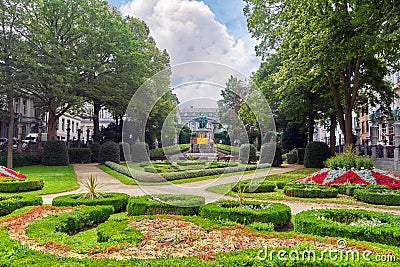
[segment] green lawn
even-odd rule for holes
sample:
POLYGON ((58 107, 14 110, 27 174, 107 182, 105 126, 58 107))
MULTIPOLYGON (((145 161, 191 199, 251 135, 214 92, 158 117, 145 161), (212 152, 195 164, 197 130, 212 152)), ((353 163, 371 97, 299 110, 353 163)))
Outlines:
POLYGON ((39 179, 39 178, 44 180, 44 188, 41 190, 23 193, 19 194, 27 194, 42 195, 61 192, 74 190, 79 188, 76 175, 73 169, 73 166, 51 166, 37 165, 28 166, 15 168, 15 170, 26 175, 28 179, 39 179))

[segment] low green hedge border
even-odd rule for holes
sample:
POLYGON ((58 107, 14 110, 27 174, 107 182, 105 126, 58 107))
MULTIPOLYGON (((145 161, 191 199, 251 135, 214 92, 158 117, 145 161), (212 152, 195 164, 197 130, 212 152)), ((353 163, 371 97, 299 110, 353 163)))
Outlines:
POLYGON ((185 215, 189 216, 199 214, 199 206, 204 205, 205 201, 204 197, 199 196, 187 195, 160 194, 160 195, 147 196, 131 197, 128 203, 127 210, 128 214, 132 216, 139 215, 168 214, 185 215))
POLYGON ((224 200, 219 202, 210 203, 200 207, 200 216, 213 220, 227 220, 245 224, 250 224, 255 222, 268 223, 273 223, 275 228, 280 228, 288 224, 291 218, 291 212, 290 207, 284 204, 253 201, 244 201, 242 207, 240 207, 240 203, 237 201, 224 200))
POLYGON ((127 219, 126 218, 122 219, 111 219, 101 224, 97 228, 97 242, 114 242, 121 243, 126 242, 134 246, 141 242, 144 238, 143 234, 140 231, 128 226, 127 219))
POLYGON ((69 159, 70 163, 82 163, 82 164, 86 163, 90 163, 91 161, 92 156, 92 152, 90 148, 70 148, 68 149, 69 159))
POLYGON ((207 163, 203 160, 177 160, 177 165, 184 166, 203 165, 204 165, 207 163))
POLYGON ((400 216, 381 212, 374 212, 362 210, 340 209, 323 209, 319 210, 310 210, 301 212, 294 217, 294 230, 299 233, 310 234, 321 236, 340 237, 373 242, 396 246, 400 246, 400 216))
POLYGON ((3 216, 9 214, 18 209, 27 206, 36 206, 41 205, 43 204, 43 200, 40 196, 18 195, 1 195, 0 198, 0 216, 3 216))
POLYGON ((52 206, 74 206, 87 205, 85 206, 109 205, 113 206, 115 211, 121 211, 125 210, 130 196, 128 194, 120 193, 104 193, 104 197, 95 199, 79 199, 84 194, 72 194, 55 197, 52 202, 52 206))
POLYGON ((259 184, 255 182, 252 185, 251 180, 247 180, 245 181, 241 181, 235 184, 235 185, 232 189, 232 191, 236 192, 240 192, 242 191, 248 193, 257 193, 274 192, 276 187, 277 186, 273 183, 265 182, 259 184))
POLYGON ((338 189, 325 186, 318 185, 307 183, 303 184, 299 184, 289 185, 285 187, 284 187, 283 191, 285 195, 292 197, 309 198, 333 198, 337 197, 338 193, 338 189))
POLYGON ((21 180, 17 179, 19 180, 14 180, 10 181, 0 182, 0 192, 7 193, 23 192, 41 190, 44 186, 44 182, 42 179, 28 180, 21 180))
POLYGON ((368 203, 373 204, 384 205, 395 206, 399 206, 400 204, 400 191, 396 190, 384 189, 357 189, 355 190, 354 191, 354 197, 358 200, 368 203))

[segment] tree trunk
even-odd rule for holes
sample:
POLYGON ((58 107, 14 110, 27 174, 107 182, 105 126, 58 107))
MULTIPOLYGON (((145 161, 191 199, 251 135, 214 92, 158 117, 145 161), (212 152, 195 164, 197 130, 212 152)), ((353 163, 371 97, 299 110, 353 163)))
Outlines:
POLYGON ((118 134, 119 138, 119 142, 122 142, 122 138, 123 124, 124 123, 123 120, 123 116, 120 116, 119 119, 119 127, 118 132, 119 136, 118 134))
POLYGON ((336 145, 336 137, 335 132, 337 123, 336 118, 336 114, 332 113, 334 114, 330 115, 330 119, 331 123, 329 128, 330 136, 330 146, 331 156, 334 156, 336 153, 335 147, 336 145))
POLYGON ((313 142, 315 123, 315 118, 314 113, 311 113, 309 116, 309 120, 308 124, 309 122, 308 129, 308 143, 313 142))
POLYGON ((49 113, 47 125, 48 125, 47 134, 47 140, 56 140, 57 138, 57 121, 58 117, 56 115, 57 109, 55 101, 55 98, 50 98, 49 101, 49 113))
POLYGON ((8 133, 7 154, 7 168, 13 169, 13 147, 14 127, 14 118, 15 114, 14 109, 14 92, 15 91, 11 90, 8 93, 8 110, 9 114, 8 133))
POLYGON ((353 139, 352 122, 352 109, 346 109, 345 130, 343 133, 344 133, 345 143, 346 147, 348 145, 352 145, 353 143, 353 139))
POLYGON ((93 103, 94 112, 93 115, 93 136, 94 134, 93 141, 96 142, 100 142, 101 136, 100 138, 99 121, 99 115, 101 107, 101 105, 99 102, 95 101, 93 103))

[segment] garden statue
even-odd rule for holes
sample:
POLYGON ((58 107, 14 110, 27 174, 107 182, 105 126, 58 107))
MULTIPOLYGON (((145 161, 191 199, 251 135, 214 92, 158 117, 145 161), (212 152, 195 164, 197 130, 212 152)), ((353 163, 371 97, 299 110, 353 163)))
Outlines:
POLYGON ((400 108, 398 107, 397 107, 393 110, 393 114, 394 122, 400 122, 400 108))
POLYGON ((199 123, 199 128, 201 129, 205 129, 207 127, 208 119, 204 113, 201 113, 199 116, 194 119, 195 121, 199 123))
POLYGON ((376 113, 374 110, 370 117, 370 119, 373 125, 374 124, 376 123, 376 113))

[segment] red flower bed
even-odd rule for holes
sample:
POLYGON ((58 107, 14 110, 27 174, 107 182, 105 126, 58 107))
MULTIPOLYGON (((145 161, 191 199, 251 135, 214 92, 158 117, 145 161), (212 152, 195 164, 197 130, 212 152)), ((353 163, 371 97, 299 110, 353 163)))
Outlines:
POLYGON ((357 184, 363 184, 365 185, 370 184, 369 182, 365 181, 358 175, 354 172, 350 170, 339 176, 333 181, 325 184, 327 186, 329 186, 335 184, 342 184, 346 183, 357 184))
POLYGON ((329 172, 330 171, 325 171, 327 172, 318 172, 314 174, 311 176, 303 178, 302 179, 303 182, 316 182, 320 184, 322 184, 324 181, 329 172))
POLYGON ((377 182, 377 184, 386 185, 393 189, 400 189, 400 180, 397 180, 378 172, 372 171, 371 171, 373 175, 377 182))
POLYGON ((3 166, 0 166, 0 176, 5 177, 18 178, 22 179, 27 177, 26 176, 15 171, 7 168, 3 166))

